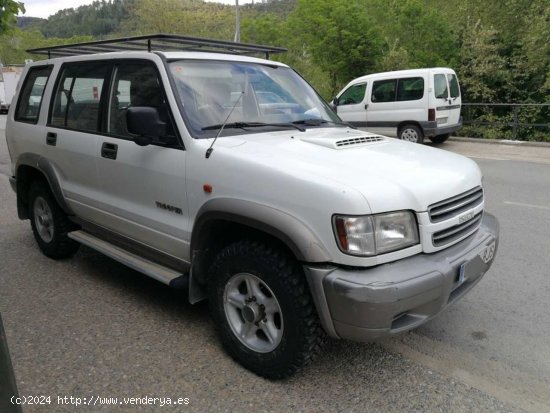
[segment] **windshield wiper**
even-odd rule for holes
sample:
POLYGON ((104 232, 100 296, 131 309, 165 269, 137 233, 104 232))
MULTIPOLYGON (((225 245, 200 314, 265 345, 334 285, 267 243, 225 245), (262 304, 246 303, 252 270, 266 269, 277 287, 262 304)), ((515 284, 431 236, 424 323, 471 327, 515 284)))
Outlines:
POLYGON ((306 119, 298 120, 291 123, 299 125, 315 126, 319 126, 323 124, 329 123, 337 125, 350 126, 347 122, 338 122, 315 118, 308 118, 310 119, 306 119))
POLYGON ((251 122, 235 122, 231 123, 228 123, 224 125, 223 124, 212 125, 202 128, 203 131, 210 130, 215 130, 221 128, 223 125, 225 129, 229 128, 238 129, 243 129, 257 127, 279 127, 294 128, 302 132, 305 132, 305 128, 302 127, 297 124, 293 123, 273 123, 251 122))

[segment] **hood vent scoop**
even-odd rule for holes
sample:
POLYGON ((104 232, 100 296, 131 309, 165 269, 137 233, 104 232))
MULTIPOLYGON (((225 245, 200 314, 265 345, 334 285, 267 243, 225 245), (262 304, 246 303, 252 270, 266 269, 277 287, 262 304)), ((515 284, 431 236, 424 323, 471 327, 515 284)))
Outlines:
POLYGON ((363 137, 350 138, 338 140, 335 143, 336 147, 341 148, 345 147, 358 145, 363 144, 383 141, 384 139, 383 137, 379 136, 361 136, 363 137))
POLYGON ((310 137, 301 138, 302 141, 338 150, 362 146, 367 146, 378 143, 386 142, 388 138, 376 135, 366 135, 361 136, 319 137, 314 138, 310 137))

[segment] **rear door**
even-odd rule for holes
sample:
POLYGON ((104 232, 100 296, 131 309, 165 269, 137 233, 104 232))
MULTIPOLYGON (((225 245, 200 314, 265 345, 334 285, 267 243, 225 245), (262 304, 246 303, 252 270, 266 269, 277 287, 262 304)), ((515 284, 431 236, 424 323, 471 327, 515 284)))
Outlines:
POLYGON ((48 157, 53 163, 58 172, 61 186, 67 202, 77 215, 84 219, 93 220, 98 204, 99 191, 96 159, 96 149, 100 131, 101 117, 101 109, 106 96, 106 89, 112 65, 104 62, 85 61, 85 62, 64 64, 61 68, 52 97, 52 102, 47 125, 43 139, 47 142, 48 157))
POLYGON ((367 84, 366 82, 352 85, 345 89, 338 98, 337 112, 341 119, 356 126, 366 126, 367 117, 366 112, 367 107, 365 99, 367 84))
POLYGON ((457 78, 454 72, 442 72, 433 74, 434 89, 433 87, 436 113, 436 119, 438 127, 452 126, 458 123, 460 118, 461 102, 460 90, 457 78))

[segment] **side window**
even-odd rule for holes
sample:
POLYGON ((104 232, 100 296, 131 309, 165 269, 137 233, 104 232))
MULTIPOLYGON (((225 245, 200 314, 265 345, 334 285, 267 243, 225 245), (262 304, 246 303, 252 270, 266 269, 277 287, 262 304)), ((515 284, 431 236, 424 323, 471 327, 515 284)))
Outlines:
POLYGON ((448 74, 447 77, 449 82, 450 90, 450 95, 452 98, 456 98, 460 96, 460 90, 457 78, 454 74, 448 74))
POLYGON ((126 118, 126 114, 129 107, 152 107, 158 110, 159 116, 162 121, 167 123, 167 137, 176 138, 175 131, 170 117, 168 105, 165 99, 165 94, 156 69, 153 65, 146 63, 123 63, 116 67, 110 99, 108 121, 108 132, 117 136, 132 138, 132 135, 128 132, 126 118))
POLYGON ((446 78, 444 74, 435 74, 434 77, 434 89, 435 97, 438 98, 447 99, 448 97, 448 93, 447 82, 446 78))
POLYGON ((364 98, 367 84, 366 83, 362 84, 359 84, 351 86, 343 92, 341 96, 339 97, 338 104, 341 105, 358 104, 362 102, 364 98))
POLYGON ((423 98, 424 92, 424 79, 421 77, 416 77, 414 78, 406 78, 398 80, 397 95, 397 101, 405 101, 418 100, 423 98))
POLYGON ((395 89, 396 87, 396 82, 395 78, 390 80, 385 80, 377 81, 373 82, 371 101, 376 103, 381 102, 390 102, 395 101, 396 97, 395 89))
POLYGON ((30 68, 25 79, 18 102, 15 114, 15 120, 33 123, 37 123, 39 115, 43 94, 52 69, 52 66, 40 67, 30 68))
POLYGON ((70 66, 64 69, 56 90, 54 104, 50 116, 50 125, 72 129, 87 132, 98 132, 100 129, 100 101, 106 77, 110 69, 110 65, 105 64, 99 65, 88 65, 84 66, 70 66))

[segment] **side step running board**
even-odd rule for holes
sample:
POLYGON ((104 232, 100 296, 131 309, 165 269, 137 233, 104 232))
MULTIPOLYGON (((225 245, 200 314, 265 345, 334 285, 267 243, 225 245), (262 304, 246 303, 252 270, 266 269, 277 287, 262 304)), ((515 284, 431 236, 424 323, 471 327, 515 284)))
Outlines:
POLYGON ((81 230, 69 232, 68 237, 101 253, 129 267, 153 278, 165 284, 179 288, 181 288, 188 283, 188 276, 181 273, 138 256, 110 243, 81 230))

